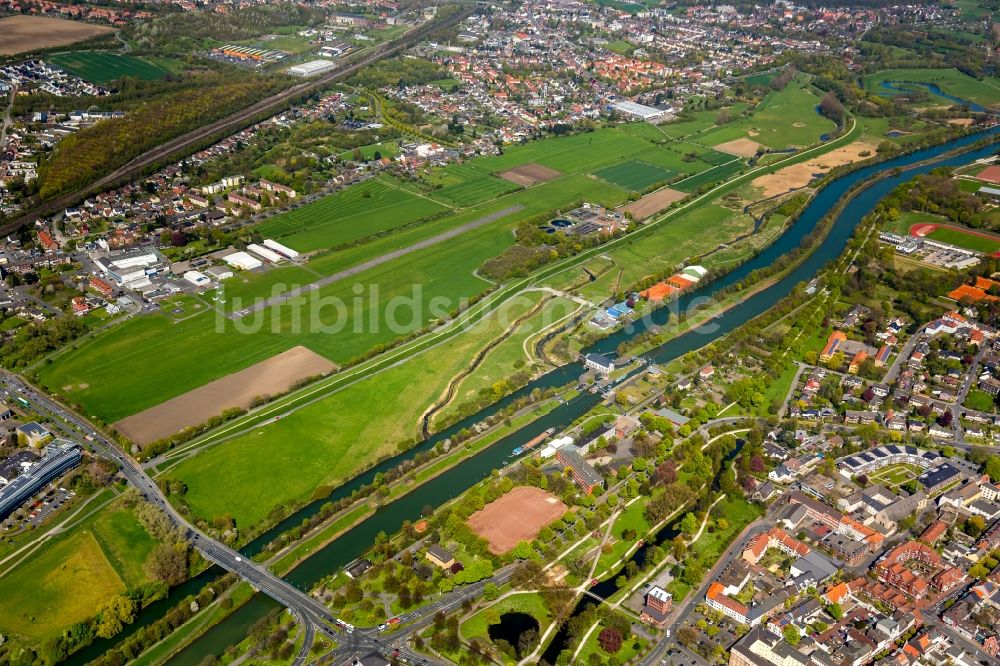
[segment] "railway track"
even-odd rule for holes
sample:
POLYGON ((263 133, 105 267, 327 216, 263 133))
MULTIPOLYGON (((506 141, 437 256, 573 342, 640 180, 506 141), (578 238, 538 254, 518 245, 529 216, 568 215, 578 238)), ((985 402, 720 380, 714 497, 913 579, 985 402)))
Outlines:
POLYGON ((381 45, 368 55, 312 80, 297 84, 232 114, 170 140, 142 154, 85 187, 41 202, 11 221, 0 226, 0 236, 8 235, 25 225, 74 205, 92 195, 138 175, 180 153, 196 150, 213 138, 234 133, 266 114, 272 114, 285 107, 294 99, 322 89, 339 80, 352 75, 371 64, 385 58, 394 56, 408 48, 433 31, 453 25, 470 15, 475 9, 475 5, 468 5, 450 15, 421 24, 394 40, 381 45))

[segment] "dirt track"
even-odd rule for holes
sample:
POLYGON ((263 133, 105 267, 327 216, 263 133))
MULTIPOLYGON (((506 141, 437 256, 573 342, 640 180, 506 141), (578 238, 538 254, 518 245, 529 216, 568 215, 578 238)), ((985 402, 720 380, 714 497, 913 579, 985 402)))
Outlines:
POLYGON ((549 493, 538 488, 529 486, 520 486, 513 489, 508 493, 470 516, 467 522, 474 532, 488 541, 490 551, 497 554, 505 553, 512 549, 522 540, 533 540, 541 529, 563 515, 569 509, 564 503, 549 493))
POLYGON ((725 153, 743 157, 753 157, 762 145, 748 138, 742 138, 712 146, 714 150, 725 153))
POLYGON ((763 188, 763 197, 769 197, 779 195, 794 189, 804 187, 817 175, 824 174, 834 167, 845 165, 864 159, 875 154, 876 144, 868 141, 856 141, 847 145, 804 162, 785 167, 773 173, 758 177, 751 182, 754 186, 763 188), (869 156, 861 156, 862 152, 869 152, 869 156))
POLYGON ((531 163, 497 174, 499 177, 524 187, 529 187, 535 184, 554 179, 562 174, 557 171, 536 163, 531 163))
POLYGON ((687 193, 669 188, 661 188, 637 200, 619 208, 619 212, 626 213, 631 213, 635 220, 643 220, 664 209, 673 203, 686 197, 687 193))
POLYGON ((113 28, 75 21, 37 16, 19 15, 0 19, 0 55, 8 55, 66 45, 91 38, 99 35, 113 32, 113 28))
POLYGON ((116 429, 137 443, 142 445, 167 437, 188 427, 200 424, 230 408, 238 407, 247 408, 256 396, 273 395, 286 391, 299 380, 315 375, 328 373, 336 367, 332 362, 304 347, 298 346, 237 372, 233 373, 113 424, 116 429))

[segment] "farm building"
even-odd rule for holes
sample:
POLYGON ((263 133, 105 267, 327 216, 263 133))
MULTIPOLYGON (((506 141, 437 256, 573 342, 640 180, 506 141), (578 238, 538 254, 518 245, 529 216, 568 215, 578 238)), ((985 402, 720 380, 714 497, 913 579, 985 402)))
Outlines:
POLYGON ((223 258, 226 263, 235 268, 242 270, 251 270, 262 267, 263 263, 246 252, 239 251, 231 254, 223 258))

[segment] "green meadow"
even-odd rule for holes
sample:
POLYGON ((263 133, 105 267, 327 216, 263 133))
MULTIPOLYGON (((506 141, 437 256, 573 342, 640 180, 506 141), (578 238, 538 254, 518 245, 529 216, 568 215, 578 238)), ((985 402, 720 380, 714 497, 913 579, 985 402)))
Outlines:
POLYGON ((171 70, 164 66, 148 60, 126 55, 92 51, 54 54, 50 59, 53 64, 88 81, 97 82, 106 82, 125 77, 132 77, 144 80, 152 80, 161 79, 170 74, 171 70))

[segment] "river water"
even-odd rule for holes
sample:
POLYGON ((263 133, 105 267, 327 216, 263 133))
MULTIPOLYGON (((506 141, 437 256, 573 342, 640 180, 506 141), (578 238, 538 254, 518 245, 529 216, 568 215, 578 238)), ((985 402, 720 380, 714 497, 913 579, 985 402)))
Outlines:
MULTIPOLYGON (((551 427, 561 430, 602 400, 601 396, 587 393, 561 405, 528 426, 504 438, 388 505, 303 561, 285 577, 304 591, 365 553, 379 532, 396 533, 404 520, 416 520, 423 505, 439 506, 508 462, 511 451, 551 427)), ((936 167, 957 165, 994 154, 994 147, 988 146, 958 157, 941 159, 882 180, 854 196, 834 222, 823 244, 784 278, 740 302, 703 327, 676 337, 645 355, 656 363, 665 363, 707 345, 769 309, 800 282, 810 279, 827 263, 840 255, 858 222, 896 185, 936 167)), ((1000 127, 844 174, 819 192, 785 233, 753 259, 708 285, 685 294, 669 308, 660 308, 627 328, 615 332, 585 351, 612 355, 619 344, 652 327, 666 325, 671 311, 682 311, 708 299, 714 292, 745 280, 752 271, 768 267, 781 256, 798 247, 826 213, 857 183, 878 174, 936 158, 988 136, 995 138, 1000 127)), ((585 371, 580 363, 572 363, 549 372, 494 405, 451 426, 404 453, 384 461, 336 489, 329 498, 310 503, 241 549, 246 556, 259 552, 268 541, 315 513, 324 502, 348 496, 356 489, 372 481, 373 477, 481 420, 537 388, 559 387, 573 382, 585 371)), ((168 662, 173 666, 196 666, 209 654, 221 655, 227 647, 242 640, 253 623, 278 605, 259 593, 250 602, 220 622, 168 662)), ((182 595, 175 590, 168 599, 145 608, 135 623, 128 628, 126 636, 163 616, 182 595)), ((95 658, 122 639, 122 635, 110 640, 100 640, 71 657, 68 663, 81 664, 95 658)), ((223 572, 214 566, 181 589, 185 595, 223 572)))

